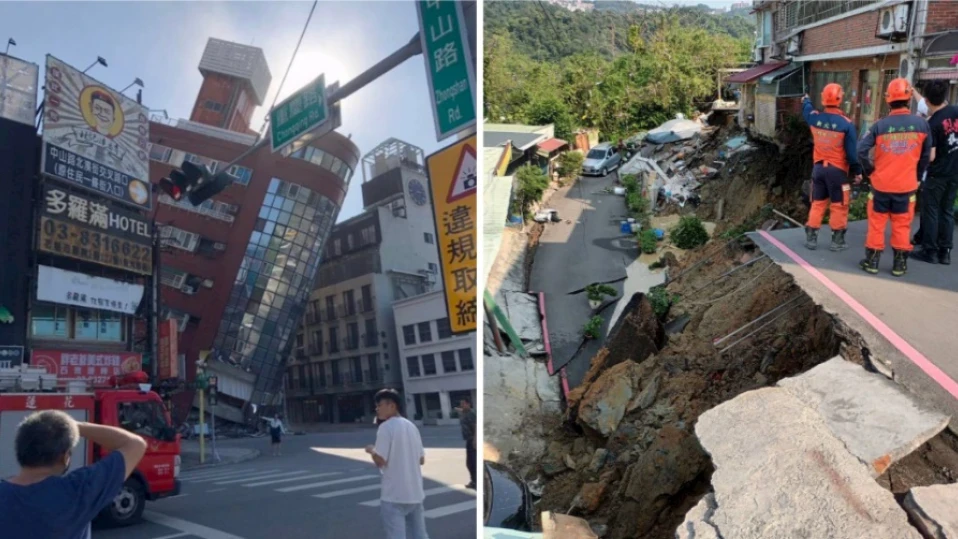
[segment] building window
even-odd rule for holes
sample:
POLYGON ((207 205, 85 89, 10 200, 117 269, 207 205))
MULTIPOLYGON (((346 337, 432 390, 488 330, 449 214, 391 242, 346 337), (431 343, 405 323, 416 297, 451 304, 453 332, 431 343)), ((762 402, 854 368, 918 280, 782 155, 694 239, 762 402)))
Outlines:
POLYGON ((404 345, 416 345, 415 326, 413 325, 407 325, 403 327, 404 345))
POLYGON ((251 168, 235 165, 227 169, 227 173, 234 177, 234 183, 242 185, 248 185, 251 180, 252 172, 251 168))
POLYGON ((330 353, 336 353, 339 351, 338 332, 338 327, 329 327, 329 340, 328 347, 330 353))
POLYGON ((378 329, 376 319, 365 319, 365 334, 364 345, 367 347, 371 347, 378 346, 378 329))
POLYGON ((327 320, 336 320, 335 305, 335 300, 334 296, 326 296, 326 302, 327 320))
MULTIPOLYGON (((810 95, 819 96, 826 85, 833 82, 842 85, 842 87, 847 89, 851 86, 852 74, 850 71, 840 71, 836 72, 813 72, 811 79, 812 87, 810 95)), ((846 91, 846 100, 842 104, 840 108, 847 115, 851 113, 851 93, 846 91)), ((877 100, 873 98, 873 101, 877 100)))
POLYGON ((334 256, 340 256, 342 252, 341 249, 341 242, 339 238, 335 238, 333 242, 333 250, 334 256))
POLYGON ((428 269, 430 273, 437 274, 438 272, 438 268, 437 264, 431 262, 429 263, 428 264, 428 269))
POLYGON ((432 341, 431 328, 430 322, 423 322, 418 324, 419 337, 420 343, 427 343, 432 341))
POLYGON ((372 354, 368 356, 368 369, 369 373, 368 378, 369 381, 378 381, 380 377, 379 376, 379 354, 372 354))
POLYGON ((434 238, 433 234, 427 232, 425 233, 424 234, 424 241, 428 244, 434 244, 434 238))
POLYGON ((161 269, 161 284, 176 289, 181 289, 185 284, 188 275, 186 272, 167 266, 163 266, 161 269))
POLYGON ((364 228, 360 231, 361 243, 362 245, 366 245, 370 244, 375 243, 376 239, 375 226, 371 225, 364 228))
POLYGON ((35 304, 31 312, 32 334, 35 337, 48 338, 68 338, 68 329, 69 308, 60 306, 40 304, 35 304))
POLYGON ((209 110, 219 113, 223 112, 223 105, 219 103, 209 100, 205 100, 204 107, 209 110))
POLYGON ((435 358, 434 354, 424 354, 422 357, 423 375, 433 375, 437 374, 435 358))
POLYGON ((361 288, 361 292, 362 306, 363 312, 367 312, 372 311, 373 305, 373 300, 370 285, 363 285, 361 288))
POLYGON ((345 314, 347 316, 353 316, 356 312, 356 305, 354 292, 352 289, 343 292, 343 298, 345 314))
POLYGON ((31 331, 34 338, 72 339, 86 341, 124 342, 124 326, 127 319, 119 313, 107 311, 73 308, 38 303, 34 305, 31 314, 31 331))
POLYGON ((358 323, 348 323, 347 326, 347 350, 354 350, 358 349, 359 345, 359 340, 358 323))
POLYGON ((470 371, 474 370, 473 360, 472 355, 472 351, 468 348, 458 350, 460 361, 460 366, 462 371, 470 371))
POLYGON ((161 238, 167 240, 164 244, 190 252, 195 252, 200 240, 200 235, 198 234, 170 226, 163 226, 161 229, 161 238))
POLYGON ((347 249, 350 251, 354 249, 354 241, 353 234, 349 233, 348 235, 347 233, 347 249))
POLYGON ((149 159, 161 162, 167 163, 169 160, 172 152, 172 148, 157 144, 151 144, 149 151, 149 159))
POLYGON ((421 376, 418 358, 417 356, 411 356, 406 358, 407 370, 408 377, 412 378, 421 376))
POLYGON ((436 321, 437 327, 437 335, 440 340, 447 339, 452 337, 452 332, 451 327, 450 320, 447 316, 446 318, 441 318, 436 321))
POLYGON ((457 367, 456 355, 454 351, 445 351, 441 353, 443 369, 444 373, 451 373, 459 371, 457 367))
POLYGON ((321 355, 323 352, 323 334, 321 330, 313 331, 312 348, 311 353, 321 355))
POLYGON ((303 334, 297 334, 296 339, 296 347, 299 348, 304 348, 305 338, 303 334))

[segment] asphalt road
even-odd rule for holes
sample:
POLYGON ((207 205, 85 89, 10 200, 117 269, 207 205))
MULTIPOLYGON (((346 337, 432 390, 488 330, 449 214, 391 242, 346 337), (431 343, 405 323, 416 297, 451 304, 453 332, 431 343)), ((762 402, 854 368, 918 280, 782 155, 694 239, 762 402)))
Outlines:
MULTIPOLYGON (((256 445, 264 453, 259 458, 240 464, 187 471, 182 473, 183 489, 182 495, 148 504, 144 522, 128 528, 112 530, 94 530, 93 539, 314 539, 375 538, 383 536, 378 504, 380 481, 379 473, 362 449, 374 442, 375 430, 371 429, 344 433, 326 433, 286 437, 281 457, 270 457, 268 438, 225 441, 225 445, 256 445)), ((463 488, 469 479, 465 464, 465 451, 458 427, 424 427, 422 432, 426 453, 424 471, 425 505, 429 535, 434 539, 472 539, 476 537, 476 493, 463 488)))
POLYGON ((851 248, 841 253, 830 252, 827 248, 830 237, 826 229, 819 239, 819 248, 813 252, 804 248, 804 232, 799 228, 774 231, 770 235, 801 260, 797 260, 758 234, 752 234, 763 250, 785 270, 795 276, 796 281, 816 301, 864 337, 872 359, 885 365, 884 370, 893 372, 895 379, 926 403, 952 416, 952 428, 958 428, 958 358, 958 334, 955 330, 955 322, 958 318, 958 265, 932 265, 915 260, 908 260, 908 273, 900 278, 891 277, 892 253, 888 246, 883 254, 878 275, 868 275, 857 266, 864 254, 866 221, 849 223, 846 241, 851 248))
MULTIPOLYGON (((620 222, 628 217, 624 197, 602 191, 613 187, 617 171, 605 177, 582 177, 573 184, 558 191, 550 200, 550 208, 557 209, 561 222, 547 224, 539 240, 530 280, 530 290, 545 293, 546 315, 553 360, 557 370, 565 365, 570 387, 575 387, 581 382, 595 353, 601 348, 604 338, 590 340, 583 344, 581 330, 592 314, 585 292, 575 293, 592 283, 608 283, 616 289, 621 298, 627 266, 639 255, 633 235, 620 232, 620 222)), ((615 308, 609 305, 599 313, 605 321, 600 333, 604 337, 615 308)))

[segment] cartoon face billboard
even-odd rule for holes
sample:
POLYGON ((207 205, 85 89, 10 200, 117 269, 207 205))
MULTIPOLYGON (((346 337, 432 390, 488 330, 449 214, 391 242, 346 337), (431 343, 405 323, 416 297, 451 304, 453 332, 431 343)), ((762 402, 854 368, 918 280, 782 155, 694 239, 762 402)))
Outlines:
POLYGON ((152 202, 149 175, 148 145, 149 141, 148 109, 48 54, 46 66, 46 90, 44 103, 42 169, 44 174, 141 209, 150 209, 152 202))

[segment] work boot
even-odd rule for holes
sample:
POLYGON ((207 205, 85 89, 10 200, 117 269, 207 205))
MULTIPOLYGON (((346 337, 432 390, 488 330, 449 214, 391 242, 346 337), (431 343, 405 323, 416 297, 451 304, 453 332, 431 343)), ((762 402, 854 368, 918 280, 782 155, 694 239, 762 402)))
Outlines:
POLYGON ((939 257, 939 263, 945 265, 950 265, 951 261, 950 255, 951 249, 949 248, 941 248, 938 253, 939 257))
POLYGON ((918 246, 911 254, 911 258, 931 264, 939 264, 939 252, 924 248, 918 246))
POLYGON ((845 230, 834 230, 832 233, 832 238, 830 248, 831 251, 836 252, 842 251, 846 249, 847 245, 845 241, 845 230))
POLYGON ((891 272, 893 276, 900 277, 907 273, 907 265, 908 251, 894 250, 894 262, 892 272, 891 272))
POLYGON ((814 250, 817 248, 818 234, 819 229, 806 226, 805 228, 806 236, 806 240, 805 245, 807 249, 814 250))
POLYGON ((881 251, 866 248, 866 257, 860 261, 860 267, 865 271, 871 274, 877 274, 879 271, 879 263, 881 255, 881 251))

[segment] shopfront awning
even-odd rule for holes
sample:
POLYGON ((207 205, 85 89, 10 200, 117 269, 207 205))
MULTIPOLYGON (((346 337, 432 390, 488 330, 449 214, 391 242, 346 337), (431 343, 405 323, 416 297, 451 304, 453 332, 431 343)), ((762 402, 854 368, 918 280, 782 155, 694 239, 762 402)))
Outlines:
POLYGON ((761 77, 787 65, 787 62, 769 62, 771 63, 762 64, 732 75, 723 81, 726 83, 750 83, 755 81, 761 77))
POLYGON ((761 83, 766 84, 771 84, 782 78, 795 72, 801 68, 803 64, 799 62, 790 63, 776 70, 761 77, 761 83))

